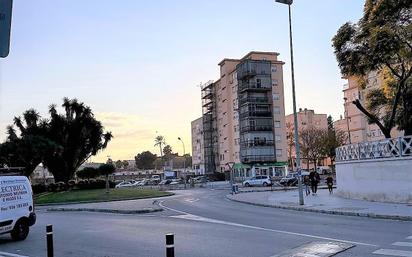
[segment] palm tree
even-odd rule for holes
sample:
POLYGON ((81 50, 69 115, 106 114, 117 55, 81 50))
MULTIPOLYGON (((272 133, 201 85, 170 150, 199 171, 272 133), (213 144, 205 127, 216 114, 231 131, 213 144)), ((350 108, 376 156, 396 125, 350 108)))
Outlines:
POLYGON ((166 144, 165 139, 163 136, 159 135, 157 137, 156 135, 155 142, 154 146, 159 146, 160 151, 160 155, 162 158, 163 154, 163 149, 164 148, 161 146, 166 144))

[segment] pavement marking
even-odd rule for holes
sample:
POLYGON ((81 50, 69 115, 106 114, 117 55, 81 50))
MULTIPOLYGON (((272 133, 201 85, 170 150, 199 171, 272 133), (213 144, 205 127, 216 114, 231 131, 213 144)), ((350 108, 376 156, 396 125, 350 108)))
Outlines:
POLYGON ((391 245, 397 246, 401 246, 412 247, 412 242, 396 242, 391 245))
POLYGON ((351 248, 355 245, 339 242, 312 242, 296 248, 295 248, 273 256, 271 257, 327 257, 332 256, 351 248))
POLYGON ((187 202, 193 203, 198 201, 201 199, 195 198, 188 198, 184 200, 187 202))
POLYGON ((412 251, 397 250, 393 249, 381 249, 374 251, 373 254, 383 255, 394 256, 408 257, 412 257, 412 251))
POLYGON ((408 237, 405 238, 408 239, 412 240, 412 236, 408 236, 408 237))
POLYGON ((239 227, 252 229, 271 232, 286 234, 305 237, 314 238, 318 239, 331 241, 342 242, 351 244, 367 246, 378 247, 378 245, 371 244, 353 241, 339 239, 319 236, 307 234, 280 230, 272 229, 261 227, 246 225, 237 223, 229 222, 213 219, 203 217, 195 215, 182 211, 172 208, 164 206, 163 204, 164 200, 159 203, 159 206, 165 209, 173 211, 184 215, 179 215, 171 216, 172 218, 176 218, 190 220, 219 224, 239 227))
POLYGON ((29 256, 25 256, 11 253, 4 252, 0 252, 0 257, 27 257, 29 256))

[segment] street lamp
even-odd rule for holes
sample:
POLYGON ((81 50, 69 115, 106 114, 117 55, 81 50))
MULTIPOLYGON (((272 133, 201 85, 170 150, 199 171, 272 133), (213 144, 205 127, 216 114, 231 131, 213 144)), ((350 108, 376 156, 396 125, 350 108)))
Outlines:
POLYGON ((344 106, 345 110, 345 117, 347 125, 347 129, 348 133, 349 144, 351 144, 351 137, 349 124, 349 120, 347 106, 347 102, 348 98, 346 97, 343 98, 345 102, 344 106))
POLYGON ((291 9, 291 5, 293 2, 293 0, 275 0, 276 2, 289 5, 288 6, 289 22, 289 38, 290 44, 291 66, 292 89, 293 104, 294 124, 295 149, 296 151, 296 165, 298 173, 299 179, 298 178, 299 198, 299 203, 300 205, 304 205, 304 203, 302 181, 300 162, 300 147, 298 137, 298 122, 296 108, 295 85, 294 72, 293 49, 292 34, 291 9))
POLYGON ((178 140, 182 142, 183 147, 183 151, 184 163, 183 162, 184 167, 183 171, 184 177, 184 186, 186 190, 186 163, 185 150, 185 146, 183 140, 179 137, 178 136, 178 140))

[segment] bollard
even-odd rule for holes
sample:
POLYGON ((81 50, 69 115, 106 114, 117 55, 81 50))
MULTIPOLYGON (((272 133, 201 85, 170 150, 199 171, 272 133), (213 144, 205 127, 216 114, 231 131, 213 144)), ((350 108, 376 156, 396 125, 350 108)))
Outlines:
POLYGON ((47 257, 52 257, 54 256, 53 241, 53 231, 52 224, 51 226, 50 224, 46 226, 46 230, 47 246, 47 257))
POLYGON ((174 234, 166 234, 166 257, 172 257, 176 256, 174 254, 174 234))

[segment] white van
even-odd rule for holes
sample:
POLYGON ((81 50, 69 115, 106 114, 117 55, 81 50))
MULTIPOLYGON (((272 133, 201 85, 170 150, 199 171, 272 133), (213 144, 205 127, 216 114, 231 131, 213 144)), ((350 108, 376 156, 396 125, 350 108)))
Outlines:
POLYGON ((32 189, 29 180, 23 176, 0 176, 0 234, 10 233, 13 240, 24 240, 28 235, 30 226, 34 225, 36 218, 34 210, 32 189))

